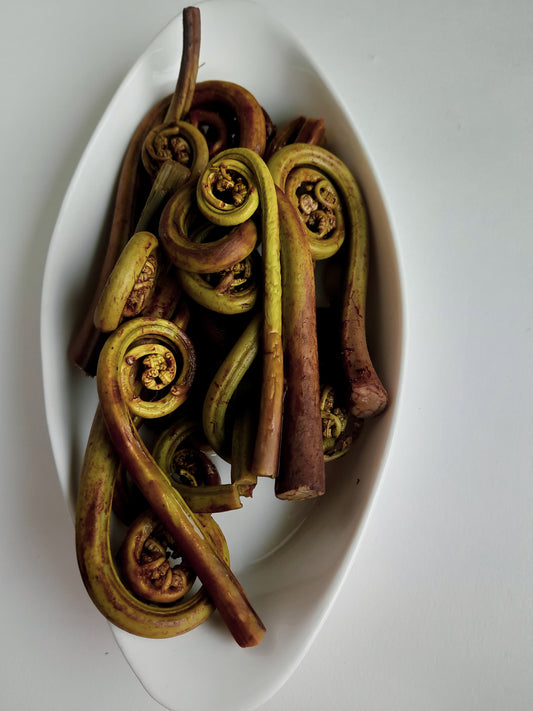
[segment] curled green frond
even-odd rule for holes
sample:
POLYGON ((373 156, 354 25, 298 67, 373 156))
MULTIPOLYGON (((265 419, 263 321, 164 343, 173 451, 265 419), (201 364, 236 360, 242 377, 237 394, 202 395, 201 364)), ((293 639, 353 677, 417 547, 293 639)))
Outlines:
POLYGON ((159 243, 155 235, 149 232, 136 232, 126 244, 108 278, 99 298, 94 314, 94 324, 101 332, 110 332, 116 329, 123 319, 138 315, 148 302, 155 288, 158 266, 157 248, 159 243))

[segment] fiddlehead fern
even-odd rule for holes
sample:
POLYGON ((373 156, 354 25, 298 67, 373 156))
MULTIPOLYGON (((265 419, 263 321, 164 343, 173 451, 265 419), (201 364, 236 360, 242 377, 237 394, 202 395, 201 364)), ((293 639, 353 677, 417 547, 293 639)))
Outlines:
MULTIPOLYGON (((350 410, 355 417, 365 418, 378 414, 386 407, 388 396, 371 361, 366 340, 366 305, 369 251, 368 219, 365 205, 358 184, 348 168, 338 157, 322 147, 303 144, 288 145, 274 153, 268 164, 277 185, 284 191, 291 184, 293 171, 303 171, 304 177, 309 169, 320 174, 313 179, 313 199, 323 192, 327 202, 331 201, 335 215, 342 215, 342 222, 346 223, 345 283, 343 288, 341 314, 341 350, 342 360, 350 388, 350 410), (336 206, 339 196, 342 203, 342 213, 336 206)), ((293 187, 288 193, 298 196, 298 189, 293 187)), ((293 183, 300 181, 299 173, 293 183)))
POLYGON ((101 353, 97 374, 97 387, 100 404, 110 438, 129 473, 155 514, 170 534, 208 592, 235 639, 242 646, 253 646, 259 642, 265 631, 264 627, 230 568, 222 559, 202 530, 199 520, 172 484, 169 476, 158 465, 139 435, 132 418, 162 417, 176 409, 186 399, 194 373, 194 353, 190 340, 180 329, 170 322, 139 317, 120 327, 110 335, 101 353), (154 388, 159 398, 144 400, 141 396, 146 388, 154 388), (141 377, 141 384, 137 385, 133 377, 140 373, 141 362, 147 366, 141 377), (149 336, 155 337, 156 344, 149 343, 149 336), (178 355, 171 352, 173 347, 178 349, 178 355), (176 366, 181 355, 181 368, 176 366))
POLYGON ((166 97, 155 104, 142 118, 128 144, 120 172, 113 212, 112 221, 105 247, 105 253, 95 287, 86 311, 80 324, 74 334, 69 347, 69 356, 73 363, 88 375, 95 376, 96 366, 101 347, 105 339, 94 324, 94 311, 102 290, 124 246, 136 230, 139 206, 144 204, 142 184, 144 175, 144 171, 141 160, 141 149, 145 138, 149 131, 163 119, 169 102, 166 97))
POLYGON ((148 510, 139 516, 130 526, 119 552, 119 557, 123 573, 130 588, 139 598, 153 603, 166 604, 176 602, 188 593, 197 578, 184 560, 178 561, 179 553, 173 541, 152 511, 148 510))
MULTIPOLYGON (((229 268, 248 257, 256 247, 258 236, 254 220, 250 219, 228 225, 229 231, 215 240, 203 240, 196 230, 198 219, 198 212, 196 198, 196 186, 190 183, 178 191, 168 203, 162 213, 159 226, 159 234, 162 245, 173 264, 186 271, 204 274, 214 273, 229 268)), ((206 229, 205 222, 199 229, 206 229)), ((210 223, 208 215, 208 229, 210 223)))
POLYGON ((301 220, 305 226, 313 259, 317 261, 331 257, 338 251, 345 239, 345 219, 341 201, 350 198, 350 203, 344 209, 352 210, 355 204, 352 195, 342 191, 342 186, 339 182, 341 175, 336 178, 335 165, 328 161, 329 153, 320 147, 307 144, 293 143, 280 148, 269 159, 268 164, 276 184, 286 195, 298 211, 301 220))
POLYGON ((322 387, 320 399, 320 408, 322 423, 323 446, 324 458, 326 462, 332 461, 341 457, 348 451, 353 441, 358 435, 362 427, 363 420, 355 418, 348 413, 345 407, 338 403, 334 388, 328 385, 322 387))
POLYGON ((211 459, 207 457, 198 444, 196 438, 201 437, 202 433, 200 425, 195 420, 188 417, 182 417, 161 433, 152 450, 155 461, 167 472, 178 486, 187 485, 195 487, 214 486, 220 485, 220 477, 217 467, 211 459))
POLYGON ((192 180, 195 180, 207 162, 209 157, 207 144, 201 132, 189 123, 182 121, 173 121, 175 122, 161 124, 153 128, 147 135, 143 146, 142 157, 144 167, 153 180, 159 169, 165 162, 172 160, 189 169, 192 180))
POLYGON ((143 164, 147 172, 153 179, 164 162, 170 160, 180 163, 190 169, 193 181, 205 165, 209 157, 209 152, 204 136, 195 126, 183 120, 190 107, 194 93, 199 60, 201 25, 200 13, 197 7, 186 7, 183 12, 183 45, 180 69, 176 86, 163 122, 150 130, 143 143, 141 156, 143 164))
POLYGON ((117 328, 123 319, 138 315, 148 303, 154 291, 158 272, 157 238, 150 232, 137 232, 128 242, 121 253, 105 284, 95 309, 94 318, 95 326, 102 332, 110 332, 117 328))
POLYGON ((263 296, 263 318, 261 344, 262 368, 261 402, 253 466, 256 475, 275 477, 277 473, 280 442, 283 392, 283 365, 281 301, 281 280, 279 226, 276 191, 272 177, 265 163, 254 151, 244 148, 236 148, 221 152, 211 160, 197 185, 197 200, 199 209, 206 218, 216 224, 229 225, 249 220, 260 207, 263 276, 262 280, 263 296))
MULTIPOLYGON (((215 609, 205 587, 201 587, 193 596, 185 598, 176 604, 156 605, 139 599, 126 585, 116 564, 110 541, 111 515, 116 476, 120 463, 118 455, 109 435, 101 409, 97 407, 87 444, 78 490, 75 525, 77 558, 82 580, 91 599, 100 612, 114 625, 134 635, 152 638, 168 638, 186 633, 206 621, 215 609)), ((229 564, 229 556, 227 546, 221 531, 211 516, 197 516, 199 526, 215 547, 219 555, 229 564)))
POLYGON ((185 333, 168 320, 139 317, 124 324, 110 336, 100 358, 97 375, 97 386, 100 402, 109 425, 118 428, 117 437, 123 449, 121 425, 133 425, 132 416, 147 419, 159 418, 174 412, 186 399, 194 378, 196 359, 193 345, 185 333), (148 399, 143 399, 142 393, 149 393, 148 399))
POLYGON ((214 513, 238 509, 242 506, 237 488, 230 484, 222 484, 218 470, 212 459, 206 454, 195 439, 203 434, 199 423, 188 417, 183 417, 161 433, 156 442, 152 451, 153 456, 158 465, 170 476, 174 487, 178 490, 193 512, 214 513))

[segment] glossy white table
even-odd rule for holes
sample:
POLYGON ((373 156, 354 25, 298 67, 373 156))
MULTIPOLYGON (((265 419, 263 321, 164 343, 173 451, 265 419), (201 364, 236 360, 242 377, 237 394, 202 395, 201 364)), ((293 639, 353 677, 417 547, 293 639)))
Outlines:
MULTIPOLYGON (((396 429, 381 484, 348 579, 312 649, 286 685, 262 707, 262 711, 317 711, 321 709, 380 711, 531 709, 533 703, 532 522, 530 511, 533 496, 532 397, 533 388, 532 223, 533 110, 531 33, 533 9, 530 3, 390 2, 272 0, 268 3, 285 23, 296 26, 342 95, 355 120, 386 199, 398 245, 407 302, 405 371, 396 429)), ((41 277, 50 235, 68 182, 87 140, 123 75, 159 29, 184 7, 168 0, 152 3, 112 0, 15 3, 4 1, 0 26, 0 84, 2 88, 0 197, 2 224, 1 373, 2 492, 0 701, 3 709, 102 711, 159 709, 132 674, 104 621, 88 601, 74 562, 73 526, 57 485, 44 419, 38 338, 41 277)))

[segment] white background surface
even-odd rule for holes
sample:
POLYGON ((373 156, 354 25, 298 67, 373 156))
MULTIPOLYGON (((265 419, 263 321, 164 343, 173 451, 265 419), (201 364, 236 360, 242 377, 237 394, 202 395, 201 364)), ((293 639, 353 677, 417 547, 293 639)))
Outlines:
MULTIPOLYGON (((329 618, 297 672, 260 711, 378 711, 525 710, 533 707, 533 612, 533 522, 532 369, 533 178, 533 5, 529 2, 436 2, 263 0, 288 26, 295 26, 349 107, 386 198, 398 247, 407 300, 406 347, 403 391, 389 460, 352 569, 329 618)), ((127 70, 159 30, 184 6, 171 0, 4 1, 0 16, 1 157, 0 186, 2 266, 1 293, 1 474, 0 706, 9 710, 154 711, 161 708, 145 692, 116 647, 110 629, 88 601, 75 562, 72 524, 56 480, 44 417, 39 352, 39 305, 42 274, 48 243, 66 187, 96 123, 127 70)))

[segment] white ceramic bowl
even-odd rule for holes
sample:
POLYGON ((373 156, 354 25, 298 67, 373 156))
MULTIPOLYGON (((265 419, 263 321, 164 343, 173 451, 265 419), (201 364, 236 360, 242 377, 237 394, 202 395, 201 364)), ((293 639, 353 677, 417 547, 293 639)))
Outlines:
MULTIPOLYGON (((240 0, 219 0, 201 3, 202 45, 198 79, 227 79, 248 87, 278 124, 299 114, 325 118, 329 147, 345 161, 357 178, 366 197, 372 226, 372 244, 369 301, 369 345, 373 359, 392 398, 387 412, 365 428, 363 435, 347 456, 329 466, 326 495, 313 502, 281 502, 273 496, 273 481, 261 480, 254 495, 240 511, 217 515, 230 547, 232 567, 268 630, 260 646, 244 650, 238 647, 216 614, 204 625, 185 636, 166 640, 146 640, 112 628, 124 655, 146 689, 159 703, 173 710, 251 711, 273 694, 293 672, 323 624, 354 557, 365 519, 378 485, 392 431, 401 372, 403 305, 395 248, 383 197, 352 119, 326 79, 295 39, 259 6, 240 0)), ((95 383, 73 368, 67 360, 67 346, 90 291, 97 270, 119 168, 128 140, 141 116, 155 101, 174 90, 181 55, 182 19, 180 14, 156 37, 125 78, 98 125, 73 176, 52 236, 43 284, 41 323, 42 358, 46 409, 52 447, 61 486, 70 509, 74 511, 77 480, 97 399, 95 383)))

